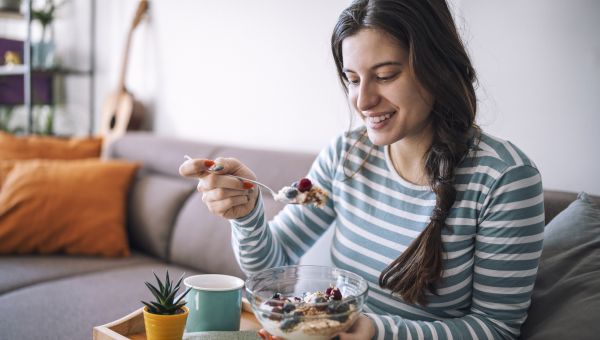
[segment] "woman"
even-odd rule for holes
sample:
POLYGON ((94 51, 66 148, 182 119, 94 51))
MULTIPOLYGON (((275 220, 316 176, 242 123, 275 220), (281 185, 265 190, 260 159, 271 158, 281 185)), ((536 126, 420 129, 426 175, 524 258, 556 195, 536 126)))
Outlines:
POLYGON ((205 171, 215 163, 210 160, 195 160, 184 163, 179 170, 182 175, 201 178, 198 187, 209 210, 232 221, 235 254, 247 274, 275 266, 294 264, 328 227, 336 228, 331 252, 334 265, 360 274, 369 281, 370 291, 365 313, 349 332, 339 335, 343 339, 389 338, 462 339, 516 339, 526 317, 542 247, 544 220, 542 186, 539 172, 525 154, 512 144, 481 132, 475 125, 476 101, 474 87, 475 73, 457 32, 445 0, 357 0, 341 14, 332 36, 332 50, 340 79, 351 103, 365 126, 339 137, 317 157, 307 177, 329 193, 331 198, 324 209, 308 206, 289 205, 270 222, 265 221, 262 202, 258 190, 248 190, 248 185, 222 175, 230 173, 254 179, 252 171, 236 160, 223 158, 215 160, 224 168, 216 172, 205 171))

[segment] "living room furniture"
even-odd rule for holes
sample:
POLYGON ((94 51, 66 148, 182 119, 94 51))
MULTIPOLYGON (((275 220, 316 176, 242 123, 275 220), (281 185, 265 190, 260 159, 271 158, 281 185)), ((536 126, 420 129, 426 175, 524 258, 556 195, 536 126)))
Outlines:
MULTIPOLYGON (((203 273, 221 273, 246 278, 237 264, 230 246, 230 227, 227 221, 210 214, 202 202, 194 180, 181 178, 178 173, 178 167, 184 160, 183 156, 214 158, 218 156, 236 157, 253 169, 260 180, 275 189, 289 184, 289 180, 303 177, 314 159, 315 154, 292 152, 272 151, 213 144, 165 137, 140 132, 127 134, 110 146, 106 154, 107 158, 135 161, 143 164, 130 190, 127 208, 127 229, 132 255, 125 258, 108 258, 58 255, 20 255, 0 256, 0 339, 90 339, 93 327, 120 319, 142 307, 141 301, 149 297, 144 282, 153 280, 152 272, 163 273, 166 268, 173 277, 203 273)), ((545 191, 547 221, 576 199, 576 193, 545 191)), ((282 208, 281 204, 273 201, 269 195, 264 195, 266 213, 269 218, 282 208)), ((588 328, 598 330, 597 322, 588 328)))
POLYGON ((56 76, 64 77, 69 76, 85 77, 89 80, 88 123, 87 131, 89 135, 93 134, 95 95, 94 81, 95 30, 95 0, 89 0, 89 52, 87 56, 89 66, 83 70, 62 65, 53 67, 49 69, 36 68, 34 64, 34 43, 32 35, 32 26, 34 19, 32 14, 33 0, 24 0, 23 14, 14 9, 8 10, 0 10, 0 20, 5 21, 4 25, 11 27, 23 21, 27 30, 22 34, 22 41, 6 39, 6 44, 14 45, 13 41, 18 43, 18 48, 10 48, 17 53, 23 63, 18 65, 4 65, 4 50, 0 47, 0 73, 0 88, 14 93, 6 94, 0 98, 10 95, 11 100, 0 104, 11 105, 23 105, 27 116, 27 124, 25 128, 25 133, 38 133, 42 131, 35 131, 33 106, 43 104, 51 103, 52 99, 46 98, 48 93, 53 94, 53 81, 56 76), (21 90, 15 91, 15 86, 22 86, 21 90), (14 100, 19 101, 14 104, 14 100))

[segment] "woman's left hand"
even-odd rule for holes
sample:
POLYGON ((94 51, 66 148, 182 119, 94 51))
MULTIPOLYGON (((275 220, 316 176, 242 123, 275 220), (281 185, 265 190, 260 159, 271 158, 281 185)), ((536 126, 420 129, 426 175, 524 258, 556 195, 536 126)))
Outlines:
POLYGON ((340 333, 337 338, 341 340, 359 340, 372 339, 375 335, 375 328, 371 319, 365 315, 361 315, 358 319, 348 331, 343 333, 340 333))

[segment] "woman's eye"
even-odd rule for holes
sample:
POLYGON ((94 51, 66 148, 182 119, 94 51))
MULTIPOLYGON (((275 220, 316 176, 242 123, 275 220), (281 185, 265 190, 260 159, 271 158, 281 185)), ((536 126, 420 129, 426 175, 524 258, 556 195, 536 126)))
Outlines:
POLYGON ((346 77, 347 82, 352 85, 355 85, 359 84, 359 79, 354 77, 346 77))
POLYGON ((398 74, 399 73, 393 73, 395 74, 383 75, 379 75, 376 77, 378 81, 383 81, 383 82, 391 80, 395 78, 398 74))

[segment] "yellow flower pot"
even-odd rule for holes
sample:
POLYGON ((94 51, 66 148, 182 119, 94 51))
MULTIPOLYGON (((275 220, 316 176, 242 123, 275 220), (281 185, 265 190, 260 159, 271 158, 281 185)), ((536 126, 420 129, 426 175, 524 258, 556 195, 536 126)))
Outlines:
POLYGON ((185 312, 180 314, 170 315, 161 315, 149 313, 146 306, 143 310, 146 333, 146 338, 149 340, 182 340, 183 335, 189 310, 185 305, 183 308, 185 312))

